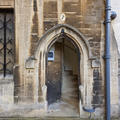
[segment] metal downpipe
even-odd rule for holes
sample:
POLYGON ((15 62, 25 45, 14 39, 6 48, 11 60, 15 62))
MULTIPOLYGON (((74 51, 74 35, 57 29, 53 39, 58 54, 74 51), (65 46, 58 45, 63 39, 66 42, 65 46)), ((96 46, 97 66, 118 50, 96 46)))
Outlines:
POLYGON ((105 81, 106 95, 106 120, 110 120, 111 118, 111 114, 110 99, 110 37, 111 33, 110 35, 111 28, 111 24, 110 26, 111 22, 111 5, 110 1, 111 2, 110 0, 106 0, 106 12, 105 25, 106 29, 105 27, 105 37, 106 41, 105 46, 105 81))

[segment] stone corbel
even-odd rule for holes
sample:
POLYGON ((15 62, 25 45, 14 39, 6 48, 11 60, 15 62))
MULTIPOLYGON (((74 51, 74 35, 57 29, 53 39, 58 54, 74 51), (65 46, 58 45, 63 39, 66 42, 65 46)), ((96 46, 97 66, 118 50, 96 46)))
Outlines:
POLYGON ((26 61, 25 66, 26 69, 34 69, 35 67, 35 60, 36 60, 34 56, 30 56, 26 61))
POLYGON ((95 59, 93 60, 92 61, 92 68, 99 68, 100 66, 100 60, 96 59, 95 59))

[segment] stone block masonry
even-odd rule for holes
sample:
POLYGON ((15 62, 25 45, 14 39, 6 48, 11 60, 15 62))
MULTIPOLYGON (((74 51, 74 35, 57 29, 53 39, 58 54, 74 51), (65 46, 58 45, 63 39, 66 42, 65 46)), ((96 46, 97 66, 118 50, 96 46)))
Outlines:
MULTIPOLYGON (((26 116, 35 117, 46 116, 48 111, 47 96, 47 83, 46 85, 48 71, 47 66, 47 59, 48 51, 57 40, 63 35, 61 39, 60 44, 64 41, 70 40, 75 47, 79 49, 79 54, 77 54, 79 58, 78 65, 79 69, 77 73, 79 78, 78 86, 79 90, 79 105, 78 105, 80 117, 89 117, 88 113, 83 111, 82 107, 86 106, 91 108, 95 107, 95 117, 105 116, 105 75, 104 68, 105 70, 105 65, 103 57, 105 53, 105 28, 104 24, 105 14, 105 5, 104 0, 0 0, 0 8, 5 9, 11 8, 14 9, 15 25, 15 53, 14 57, 15 61, 14 64, 12 77, 4 78, 0 77, 0 112, 0 116, 14 116, 18 115, 28 117, 26 116), (11 105, 11 109, 6 112, 2 104, 11 105), (64 40, 64 34, 67 37, 64 40), (12 113, 16 110, 15 114, 12 113)), ((117 84, 118 86, 118 57, 116 44, 114 35, 112 30, 111 45, 111 103, 113 116, 117 116, 119 112, 118 107, 118 98, 119 94, 117 84)), ((59 67, 59 72, 56 66, 57 62, 53 65, 54 61, 50 67, 54 75, 53 80, 57 75, 54 71, 58 71, 59 78, 62 78, 62 74, 60 73, 64 67, 59 67), (55 66, 55 70, 53 67, 51 66, 55 66)), ((59 62, 63 64, 62 58, 59 62)), ((71 59, 72 54, 67 54, 65 55, 70 55, 71 59)))

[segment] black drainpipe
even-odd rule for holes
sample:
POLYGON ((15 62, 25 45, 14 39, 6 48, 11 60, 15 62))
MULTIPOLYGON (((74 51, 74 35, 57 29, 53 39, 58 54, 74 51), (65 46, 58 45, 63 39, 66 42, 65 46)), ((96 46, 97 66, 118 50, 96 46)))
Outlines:
POLYGON ((105 63, 106 61, 105 68, 105 81, 106 95, 106 120, 110 120, 111 118, 111 114, 110 99, 110 43, 111 29, 111 19, 114 19, 116 17, 116 13, 112 11, 111 13, 111 0, 106 0, 106 10, 105 8, 106 12, 105 25, 106 25, 105 32, 105 37, 106 41, 105 46, 105 63))

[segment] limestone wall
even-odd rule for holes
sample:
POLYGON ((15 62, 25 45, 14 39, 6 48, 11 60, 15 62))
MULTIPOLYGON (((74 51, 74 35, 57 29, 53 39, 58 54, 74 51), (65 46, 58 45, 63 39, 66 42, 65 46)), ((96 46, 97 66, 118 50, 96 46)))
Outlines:
POLYGON ((7 76, 7 78, 1 80, 0 83, 0 104, 5 104, 3 105, 8 104, 14 104, 14 86, 13 77, 11 76, 7 76))
POLYGON ((114 93, 115 97, 110 99, 113 99, 111 100, 112 104, 118 103, 116 106, 117 107, 119 107, 120 103, 119 101, 120 101, 120 99, 118 99, 118 98, 120 95, 120 93, 118 92, 116 92, 119 91, 120 85, 119 83, 120 83, 119 73, 118 72, 119 68, 119 64, 118 67, 115 67, 118 69, 114 69, 114 65, 115 66, 117 66, 119 57, 120 49, 120 41, 119 43, 120 39, 120 34, 119 30, 120 24, 120 2, 117 0, 111 0, 111 8, 112 8, 111 10, 116 12, 117 16, 112 22, 111 26, 113 31, 112 30, 113 34, 114 35, 111 35, 115 37, 112 37, 111 48, 112 49, 111 52, 111 68, 112 74, 115 74, 111 76, 111 80, 113 81, 112 84, 114 86, 110 87, 112 88, 111 91, 112 97, 114 93), (117 91, 114 89, 118 88, 117 89, 117 91), (113 87, 117 86, 116 87, 116 88, 113 87), (115 51, 116 49, 116 53, 115 51), (114 62, 113 60, 114 58, 114 62), (116 77, 116 81, 115 79, 116 77), (117 96, 117 99, 116 97, 117 96))
MULTIPOLYGON (((81 53, 85 57, 81 58, 81 62, 80 65, 84 67, 83 71, 80 73, 84 88, 84 98, 85 104, 91 104, 96 107, 97 110, 96 115, 100 116, 104 112, 105 96, 104 88, 105 82, 104 75, 105 77, 104 70, 105 64, 103 58, 105 53, 104 49, 105 45, 105 34, 104 29, 105 27, 103 23, 105 15, 104 10, 105 12, 105 7, 104 0, 94 0, 96 1, 90 0, 15 0, 15 4, 13 0, 0 0, 0 8, 6 8, 10 7, 14 8, 15 20, 15 51, 16 51, 15 55, 14 76, 14 80, 15 86, 14 93, 15 97, 14 102, 20 104, 20 103, 29 104, 36 104, 43 102, 43 99, 46 99, 45 93, 46 89, 44 84, 43 79, 45 79, 45 74, 40 74, 45 71, 45 63, 46 47, 51 40, 49 38, 53 39, 56 35, 60 34, 60 30, 63 28, 53 30, 53 27, 59 24, 67 24, 73 27, 73 29, 65 26, 62 26, 70 37, 79 45, 84 45, 82 46, 77 46, 81 49, 81 53), (78 34, 83 37, 84 39, 79 38, 78 34), (42 51, 39 54, 35 51, 42 51), (100 114, 99 107, 102 111, 100 114), (37 48, 42 44, 41 48, 37 48), (76 32, 71 32, 74 31, 74 27, 76 32), (51 33, 52 29, 54 33, 51 33), (83 42, 80 44, 81 40, 83 42), (43 98, 42 100, 41 95, 43 98), (76 33, 76 35, 73 34, 76 33), (86 61, 86 63, 83 62, 86 61), (87 75, 84 74, 87 73, 87 75)), ((112 69, 111 73, 112 77, 112 84, 116 85, 118 81, 116 76, 117 70, 115 68, 118 64, 114 62, 117 61, 117 53, 114 44, 112 44, 112 54, 116 54, 116 58, 114 55, 111 61, 112 69)), ((118 99, 118 93, 111 89, 112 97, 118 99)), ((112 99, 112 104, 117 105, 119 101, 112 99)), ((114 29, 118 30, 117 25, 118 24, 114 24, 114 29)), ((114 86, 115 91, 118 91, 114 86)))
POLYGON ((114 114, 118 114, 119 116, 118 110, 119 112, 119 83, 118 79, 119 81, 118 76, 118 60, 119 56, 118 58, 118 52, 116 40, 114 34, 114 33, 115 32, 111 31, 111 60, 110 58, 111 62, 111 65, 110 63, 111 66, 110 65, 111 68, 111 80, 110 78, 111 82, 111 90, 110 88, 111 94, 111 112, 114 117, 114 114))
POLYGON ((1 0, 0 3, 0 8, 14 8, 14 0, 1 0))
POLYGON ((113 31, 114 29, 115 37, 117 42, 117 46, 120 53, 120 41, 119 43, 120 39, 120 34, 119 30, 120 24, 120 4, 119 0, 111 0, 111 3, 112 11, 115 11, 117 15, 117 18, 116 16, 115 20, 112 21, 113 31))

